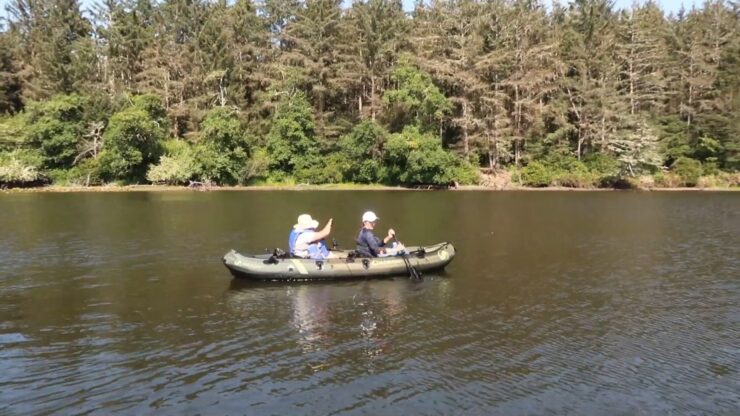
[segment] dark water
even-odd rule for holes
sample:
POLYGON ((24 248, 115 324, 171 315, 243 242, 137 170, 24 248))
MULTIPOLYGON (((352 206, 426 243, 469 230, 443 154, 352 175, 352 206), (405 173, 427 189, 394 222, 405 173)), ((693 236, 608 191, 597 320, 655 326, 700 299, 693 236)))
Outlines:
POLYGON ((0 414, 243 414, 256 415, 403 414, 538 414, 740 414, 740 193, 265 192, 261 191, 82 194, 0 194, 0 414), (455 242, 460 254, 445 272, 417 282, 406 279, 336 283, 279 285, 251 284, 232 280, 219 259, 231 247, 248 252, 283 245, 298 213, 309 212, 323 222, 333 215, 337 240, 347 246, 358 227, 361 213, 372 208, 381 218, 381 229, 392 225, 406 244, 427 244, 444 240, 455 242))

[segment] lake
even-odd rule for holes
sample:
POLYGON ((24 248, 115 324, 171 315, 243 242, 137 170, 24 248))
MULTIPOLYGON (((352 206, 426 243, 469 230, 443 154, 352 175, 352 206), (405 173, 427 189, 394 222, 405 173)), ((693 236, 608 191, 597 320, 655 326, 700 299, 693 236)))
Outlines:
POLYGON ((114 193, 0 193, 0 414, 159 414, 340 415, 562 414, 740 414, 740 192, 556 192, 292 191, 214 192, 173 191, 114 193), (445 271, 426 275, 420 282, 401 277, 383 280, 288 284, 254 283, 233 279, 220 260, 231 247, 247 254, 284 246, 297 216, 305 211, 322 222, 334 217, 333 235, 341 247, 351 247, 365 210, 374 210, 380 218, 379 234, 392 227, 406 245, 453 241, 459 254, 445 271))

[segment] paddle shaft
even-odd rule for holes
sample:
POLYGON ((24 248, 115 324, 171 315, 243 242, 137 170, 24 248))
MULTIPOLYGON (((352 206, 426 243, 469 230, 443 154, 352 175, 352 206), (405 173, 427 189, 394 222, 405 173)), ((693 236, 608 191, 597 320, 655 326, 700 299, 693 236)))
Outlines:
MULTIPOLYGON (((402 257, 405 264, 410 277, 414 279, 419 280, 421 279, 421 275, 411 263, 407 255, 405 254, 401 254, 400 256, 402 257)), ((397 240, 395 233, 394 232, 393 241, 398 244, 402 244, 397 240)))

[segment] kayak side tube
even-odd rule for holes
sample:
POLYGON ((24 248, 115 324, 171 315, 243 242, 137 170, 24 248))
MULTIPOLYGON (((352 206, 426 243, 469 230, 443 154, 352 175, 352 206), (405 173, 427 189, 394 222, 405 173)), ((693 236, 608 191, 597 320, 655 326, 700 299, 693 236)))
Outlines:
POLYGON ((456 253, 454 246, 447 242, 421 247, 407 247, 409 254, 385 257, 367 258, 348 258, 349 251, 332 251, 338 258, 319 260, 296 258, 275 258, 268 254, 258 255, 243 255, 231 249, 223 258, 224 264, 234 277, 268 281, 296 281, 364 279, 405 275, 409 273, 405 259, 417 270, 421 273, 442 269, 452 261, 456 253))

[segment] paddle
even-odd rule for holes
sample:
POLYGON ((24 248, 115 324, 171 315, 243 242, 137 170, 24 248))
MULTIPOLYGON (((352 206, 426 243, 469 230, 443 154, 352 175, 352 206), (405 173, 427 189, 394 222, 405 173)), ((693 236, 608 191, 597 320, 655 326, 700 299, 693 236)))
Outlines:
MULTIPOLYGON (((415 280, 421 280, 421 273, 413 266, 408 258, 407 254, 400 254, 409 273, 409 277, 415 280)), ((402 244, 397 240, 395 233, 394 232, 393 241, 398 244, 402 244)))

